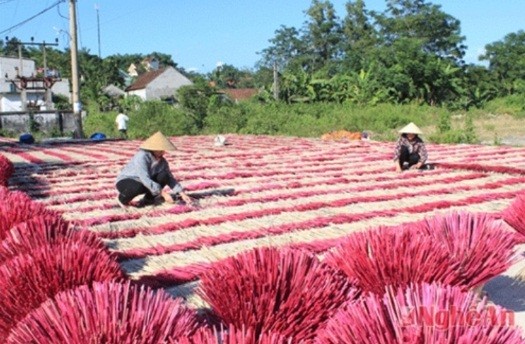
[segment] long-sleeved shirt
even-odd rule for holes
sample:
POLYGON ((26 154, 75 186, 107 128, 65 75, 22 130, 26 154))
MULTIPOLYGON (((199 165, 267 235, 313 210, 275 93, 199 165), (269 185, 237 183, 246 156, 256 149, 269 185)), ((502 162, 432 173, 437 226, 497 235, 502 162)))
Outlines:
POLYGON ((401 150, 403 146, 407 147, 409 154, 415 153, 419 153, 419 163, 425 163, 428 158, 428 154, 424 143, 422 139, 417 136, 411 141, 407 138, 402 135, 397 142, 395 149, 394 157, 394 161, 400 160, 401 150))
POLYGON ((167 160, 163 157, 157 160, 151 152, 146 150, 140 149, 125 166, 117 177, 116 182, 125 179, 132 179, 141 182, 144 186, 150 190, 153 196, 159 195, 161 192, 161 185, 152 180, 152 176, 158 175, 161 172, 166 172, 169 177, 168 185, 172 190, 173 192, 178 193, 183 191, 182 187, 173 176, 170 170, 167 160))

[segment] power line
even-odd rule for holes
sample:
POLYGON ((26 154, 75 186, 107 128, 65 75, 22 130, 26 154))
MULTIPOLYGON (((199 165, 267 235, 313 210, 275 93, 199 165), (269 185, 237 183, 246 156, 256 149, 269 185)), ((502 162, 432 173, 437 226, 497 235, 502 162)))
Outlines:
POLYGON ((1 35, 19 27, 25 24, 30 21, 46 12, 55 7, 59 5, 61 3, 66 1, 64 0, 58 0, 57 2, 41 11, 33 16, 27 19, 4 30, 0 32, 0 36, 1 35))

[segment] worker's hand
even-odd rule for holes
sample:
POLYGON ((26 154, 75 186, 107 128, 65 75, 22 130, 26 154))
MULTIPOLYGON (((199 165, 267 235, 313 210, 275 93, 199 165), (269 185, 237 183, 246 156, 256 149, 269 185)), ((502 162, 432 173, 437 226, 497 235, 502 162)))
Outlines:
POLYGON ((180 192, 179 194, 182 199, 187 205, 191 205, 193 203, 193 199, 185 193, 184 192, 180 192))
POLYGON ((421 163, 417 163, 417 164, 411 166, 410 169, 419 169, 422 165, 421 163))
POLYGON ((161 195, 165 201, 165 202, 170 204, 174 203, 174 201, 171 195, 171 194, 168 193, 164 191, 160 193, 162 194, 161 195))
POLYGON ((402 172, 402 169, 399 163, 396 163, 396 172, 402 172))

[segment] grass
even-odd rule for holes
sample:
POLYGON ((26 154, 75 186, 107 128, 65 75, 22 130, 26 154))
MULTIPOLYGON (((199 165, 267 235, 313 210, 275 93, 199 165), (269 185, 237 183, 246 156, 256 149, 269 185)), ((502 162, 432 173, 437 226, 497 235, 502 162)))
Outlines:
MULTIPOLYGON (((392 104, 379 104, 375 106, 360 107, 349 104, 318 103, 310 104, 263 104, 255 102, 246 102, 239 104, 225 104, 208 108, 204 118, 196 118, 192 112, 179 107, 175 108, 166 104, 157 102, 144 102, 136 109, 128 113, 130 120, 128 134, 131 139, 144 139, 159 129, 168 136, 230 134, 228 133, 306 137, 319 137, 329 132, 343 130, 355 132, 368 131, 374 140, 383 141, 395 141, 398 136, 397 130, 410 122, 416 123, 424 132, 423 139, 430 143, 471 143, 491 145, 502 144, 520 146, 525 145, 525 114, 514 98, 507 101, 500 100, 489 103, 486 108, 452 112, 442 108, 413 104, 396 105, 392 104)), ((83 125, 85 137, 97 132, 102 132, 109 138, 119 138, 114 121, 117 112, 101 112, 91 109, 83 125)), ((37 130, 32 134, 37 141, 57 135, 52 133, 44 133, 37 130)), ((0 135, 16 138, 20 135, 3 128, 0 135)))

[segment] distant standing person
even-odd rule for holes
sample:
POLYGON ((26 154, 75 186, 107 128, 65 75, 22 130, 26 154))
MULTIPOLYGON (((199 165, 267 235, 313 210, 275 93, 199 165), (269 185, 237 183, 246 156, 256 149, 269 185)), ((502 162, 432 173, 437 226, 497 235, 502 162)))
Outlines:
POLYGON ((411 122, 399 131, 401 135, 396 144, 394 156, 394 159, 396 171, 401 172, 402 170, 415 169, 424 169, 428 168, 425 164, 427 160, 428 156, 427 150, 423 141, 419 136, 423 133, 415 124, 411 122))
POLYGON ((125 114, 121 110, 117 116, 115 122, 117 126, 118 131, 120 132, 120 136, 123 140, 128 138, 127 131, 127 124, 129 120, 129 117, 125 114))

